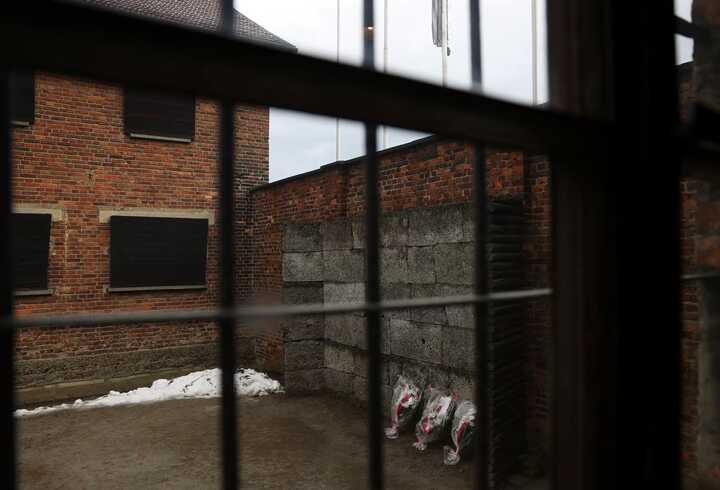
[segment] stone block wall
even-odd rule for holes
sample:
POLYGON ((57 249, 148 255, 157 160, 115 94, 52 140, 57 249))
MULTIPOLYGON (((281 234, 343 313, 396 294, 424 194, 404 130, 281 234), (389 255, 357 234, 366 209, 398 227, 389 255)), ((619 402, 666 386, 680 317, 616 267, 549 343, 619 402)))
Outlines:
MULTIPOLYGON (((439 207, 409 210, 385 215, 382 220, 381 277, 383 297, 387 299, 416 298, 468 294, 472 294, 473 250, 470 205, 451 205, 439 207)), ((421 383, 430 382, 454 389, 463 397, 472 398, 471 383, 473 356, 473 315, 470 307, 439 307, 401 310, 385 313, 382 318, 383 334, 382 352, 385 363, 385 392, 389 391, 398 373, 410 374, 421 383)), ((362 302, 364 298, 365 277, 364 226, 361 221, 339 220, 314 224, 285 225, 283 235, 283 290, 286 301, 334 303, 362 302)), ((308 319, 295 320, 286 330, 285 359, 286 373, 298 371, 303 366, 310 376, 314 370, 324 366, 327 389, 352 395, 361 400, 365 398, 366 356, 365 319, 361 313, 328 316, 313 321, 324 325, 324 345, 317 344, 317 330, 308 335, 308 319), (314 352, 325 363, 320 367, 316 362, 298 363, 314 352)), ((309 387, 302 383, 298 389, 303 390, 309 387)), ((288 379, 288 390, 295 390, 288 379)))
MULTIPOLYGON (((473 294, 474 213, 469 203, 434 207, 403 210, 383 215, 381 222, 381 287, 383 299, 402 299, 473 294)), ((450 389, 463 399, 473 399, 475 366, 474 334, 475 318, 472 306, 444 306, 401 309, 385 312, 381 316, 382 391, 387 409, 393 385, 401 373, 421 384, 450 389)), ((283 296, 286 303, 357 303, 363 301, 365 290, 364 224, 360 221, 342 218, 320 223, 286 224, 283 229, 283 296)), ((307 393, 324 389, 352 397, 361 402, 367 401, 367 365, 366 320, 361 312, 289 319, 285 324, 285 359, 286 389, 291 393, 307 393)), ((490 305, 488 318, 491 344, 490 387, 493 446, 493 473, 498 480, 519 469, 520 457, 527 454, 526 419, 526 369, 525 303, 515 302, 490 305)), ((496 237, 488 244, 491 287, 501 290, 525 287, 521 250, 524 225, 522 204, 491 204, 491 226, 496 237)))

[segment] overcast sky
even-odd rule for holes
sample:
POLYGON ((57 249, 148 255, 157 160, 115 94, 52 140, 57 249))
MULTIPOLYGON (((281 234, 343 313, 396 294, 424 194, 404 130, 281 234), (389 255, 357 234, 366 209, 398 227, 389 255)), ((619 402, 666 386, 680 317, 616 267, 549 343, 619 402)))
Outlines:
MULTIPOLYGON (((521 103, 532 103, 531 32, 531 0, 482 0, 482 31, 484 90, 488 95, 521 103)), ((301 54, 336 59, 336 0, 235 0, 236 8, 259 24, 296 46, 301 54)), ((271 108, 270 133, 270 180, 273 181, 318 168, 322 165, 335 161, 335 119, 271 108)), ((441 84, 441 50, 432 44, 431 29, 431 0, 388 0, 389 60, 387 70, 392 73, 441 84)), ((468 4, 467 0, 449 0, 449 31, 451 54, 448 61, 448 78, 450 87, 466 89, 470 86, 468 4)), ((340 58, 342 62, 359 65, 361 60, 361 0, 341 0, 340 58)), ((364 154, 363 125, 349 121, 341 121, 341 159, 345 160, 364 154)), ((547 74, 545 32, 545 0, 538 0, 539 20, 539 102, 547 100, 547 74)), ((382 69, 383 23, 384 0, 376 0, 376 57, 378 69, 382 69)), ((424 136, 418 133, 394 128, 389 130, 389 147, 424 136)), ((678 57, 681 62, 691 59, 692 45, 686 40, 679 43, 678 57)), ((678 14, 689 19, 691 0, 676 0, 678 14)))

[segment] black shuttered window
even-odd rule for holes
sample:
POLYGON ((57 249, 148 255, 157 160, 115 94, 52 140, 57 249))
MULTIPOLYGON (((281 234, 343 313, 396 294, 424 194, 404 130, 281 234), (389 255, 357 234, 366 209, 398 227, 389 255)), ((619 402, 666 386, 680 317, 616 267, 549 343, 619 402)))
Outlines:
POLYGON ((10 88, 10 101, 11 119, 12 123, 18 125, 28 125, 34 123, 35 103, 35 92, 34 73, 30 70, 16 70, 11 73, 9 78, 10 88))
POLYGON ((189 95, 150 91, 126 88, 124 92, 124 120, 125 132, 130 136, 163 139, 173 141, 190 141, 194 138, 195 124, 195 98, 189 95))
POLYGON ((15 286, 16 290, 21 291, 48 290, 48 269, 51 216, 47 214, 13 214, 14 235, 13 248, 15 286))
POLYGON ((161 218, 114 216, 110 218, 111 234, 111 288, 117 289, 128 288, 205 287, 206 283, 208 224, 207 219, 161 218))

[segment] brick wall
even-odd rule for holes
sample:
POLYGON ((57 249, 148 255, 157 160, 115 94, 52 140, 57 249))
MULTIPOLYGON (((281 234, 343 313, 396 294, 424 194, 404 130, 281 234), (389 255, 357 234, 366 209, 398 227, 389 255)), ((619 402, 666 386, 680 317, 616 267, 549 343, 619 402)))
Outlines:
MULTIPOLYGON (((35 121, 31 126, 13 129, 14 204, 62 208, 64 219, 52 223, 50 244, 49 285, 55 292, 50 296, 16 297, 17 315, 174 309, 208 307, 217 303, 218 271, 218 226, 209 226, 208 290, 129 293, 107 293, 105 288, 109 283, 109 225, 99 222, 98 207, 206 210, 219 222, 217 184, 219 106, 206 99, 196 100, 196 134, 192 143, 173 143, 130 138, 123 133, 122 88, 69 77, 37 73, 35 121)), ((215 326, 204 322, 194 327, 177 324, 26 330, 17 335, 17 377, 20 386, 105 377, 123 376, 170 367, 206 366, 215 364, 215 326)), ((266 108, 241 107, 237 108, 236 163, 237 255, 239 264, 249 264, 249 189, 268 181, 268 112, 266 108)), ((239 295, 247 295, 250 284, 246 272, 239 274, 236 286, 239 295)), ((242 353, 250 352, 246 338, 242 353)))

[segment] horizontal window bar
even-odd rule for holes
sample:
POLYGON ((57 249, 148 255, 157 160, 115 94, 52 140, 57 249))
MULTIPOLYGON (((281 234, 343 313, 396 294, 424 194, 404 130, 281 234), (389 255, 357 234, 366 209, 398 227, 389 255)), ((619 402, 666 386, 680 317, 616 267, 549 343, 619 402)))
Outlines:
POLYGON ((698 273, 683 275, 681 278, 682 281, 687 281, 707 279, 715 279, 720 278, 720 272, 706 272, 702 273, 698 273))
POLYGON ((129 136, 133 138, 142 139, 153 140, 167 142, 192 143, 192 138, 185 138, 162 136, 152 135, 140 133, 130 133, 129 136))
POLYGON ((18 297, 39 296, 47 296, 55 294, 53 289, 40 289, 36 290, 14 290, 14 296, 18 297))
POLYGON ((27 316, 0 319, 0 327, 21 329, 39 327, 95 326, 140 323, 157 323, 179 321, 214 321, 226 318, 248 319, 246 320, 280 318, 303 315, 324 314, 337 314, 368 311, 383 311, 410 308, 470 305, 478 303, 498 302, 546 297, 552 294, 552 289, 535 289, 493 293, 485 295, 471 295, 395 300, 385 301, 376 304, 366 303, 346 303, 328 304, 243 306, 230 309, 215 308, 211 309, 131 312, 45 316, 27 316))
POLYGON ((204 285, 186 285, 164 286, 147 286, 125 287, 107 287, 106 290, 109 293, 117 293, 140 292, 165 291, 201 290, 206 290, 208 285, 204 285))
POLYGON ((364 69, 309 57, 182 27, 69 4, 40 0, 36 2, 12 2, 0 18, 0 50, 6 63, 128 85, 178 91, 241 103, 268 105, 330 116, 383 124, 509 147, 521 147, 585 161, 602 161, 610 146, 610 125, 578 116, 536 109, 470 93, 364 69))

